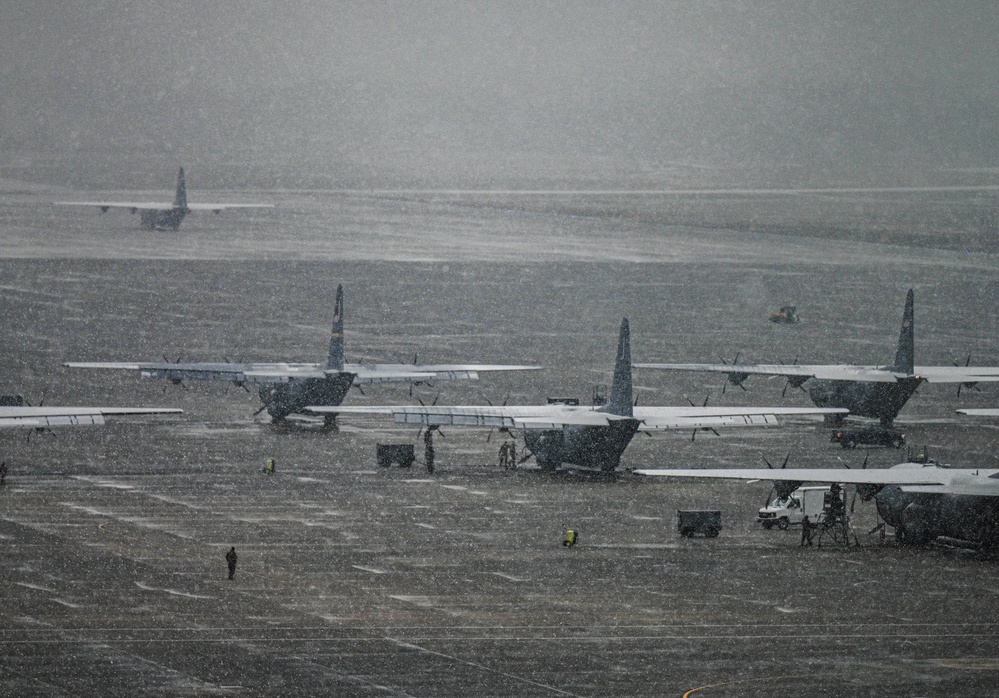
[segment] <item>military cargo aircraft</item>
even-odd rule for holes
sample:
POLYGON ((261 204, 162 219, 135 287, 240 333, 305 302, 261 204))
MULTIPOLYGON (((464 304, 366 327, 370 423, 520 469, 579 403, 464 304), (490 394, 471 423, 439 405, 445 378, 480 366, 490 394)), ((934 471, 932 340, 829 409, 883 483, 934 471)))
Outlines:
POLYGON ((645 469, 634 471, 642 475, 682 478, 703 478, 774 481, 777 493, 794 490, 805 482, 854 484, 861 500, 875 499, 880 517, 895 529, 896 538, 905 545, 923 545, 939 537, 947 537, 987 545, 999 545, 999 469, 953 468, 935 461, 902 463, 887 469, 796 468, 776 469, 645 469))
POLYGON ((816 406, 846 408, 851 415, 878 419, 884 427, 890 427, 901 409, 921 383, 957 383, 968 387, 978 382, 999 382, 999 367, 951 366, 914 366, 914 293, 910 288, 907 295, 894 363, 887 366, 871 366, 842 364, 822 365, 787 364, 678 364, 638 363, 634 367, 650 369, 725 373, 729 382, 740 387, 751 374, 786 376, 789 386, 801 388, 806 381, 811 381, 808 393, 816 406))
MULTIPOLYGON (((65 366, 75 368, 119 369, 139 371, 143 377, 169 380, 177 385, 189 380, 229 382, 244 388, 249 384, 256 386, 263 404, 258 413, 266 409, 275 421, 280 421, 310 405, 336 406, 340 404, 351 387, 389 382, 414 384, 450 380, 476 380, 479 372, 538 370, 540 366, 517 365, 462 364, 358 364, 345 362, 344 347, 344 288, 339 284, 336 294, 336 303, 326 363, 233 363, 229 362, 207 363, 153 362, 67 362, 65 366)), ((333 426, 335 417, 331 414, 326 420, 328 426, 333 426)))
POLYGON ((172 204, 143 202, 78 202, 74 201, 56 202, 56 205, 89 206, 99 208, 103 214, 113 208, 127 209, 133 214, 140 213, 141 226, 149 230, 179 230, 180 225, 185 216, 196 211, 212 211, 217 214, 226 209, 243 208, 273 208, 273 204, 239 204, 189 203, 187 199, 184 170, 182 166, 178 171, 175 198, 172 204))
POLYGON ((622 454, 637 431, 684 430, 739 426, 762 426, 776 424, 776 415, 845 414, 846 410, 834 408, 726 407, 642 407, 634 405, 633 397, 629 322, 625 317, 620 327, 617 353, 608 404, 601 406, 581 406, 569 404, 553 404, 534 406, 341 406, 337 407, 311 406, 305 409, 321 414, 392 414, 396 423, 422 425, 431 429, 446 425, 523 430, 526 448, 543 470, 554 470, 565 463, 609 472, 617 468, 622 454))

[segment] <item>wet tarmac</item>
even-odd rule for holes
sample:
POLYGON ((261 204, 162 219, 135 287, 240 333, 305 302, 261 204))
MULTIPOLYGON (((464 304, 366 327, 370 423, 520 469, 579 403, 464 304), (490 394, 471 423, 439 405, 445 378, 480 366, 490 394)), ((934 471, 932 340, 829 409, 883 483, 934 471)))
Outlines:
MULTIPOLYGON (((491 376, 474 383, 370 389, 347 398, 356 404, 439 400, 443 404, 542 402, 550 394, 589 398, 594 385, 609 383, 619 319, 631 318, 634 361, 786 360, 884 363, 892 358, 906 289, 915 287, 917 362, 999 364, 994 315, 999 280, 994 257, 920 245, 886 245, 676 228, 615 216, 359 197, 298 197, 284 212, 188 218, 179 235, 144 233, 128 218, 35 209, 31 194, 8 195, 2 226, 0 300, 5 324, 1 390, 52 404, 160 405, 184 408, 182 418, 126 418, 95 429, 0 433, 10 475, 0 494, 0 695, 774 696, 999 695, 999 589, 994 555, 944 545, 913 551, 866 533, 877 523, 871 503, 855 503, 860 548, 800 549, 796 532, 763 531, 753 520, 770 484, 649 482, 627 471, 638 467, 758 465, 790 455, 794 466, 860 465, 866 454, 833 445, 820 421, 802 418, 775 429, 636 436, 615 479, 497 467, 500 434, 447 428, 436 442, 438 469, 378 468, 376 443, 419 443, 416 431, 372 418, 345 420, 335 433, 310 425, 278 427, 253 414, 260 402, 238 387, 198 384, 175 386, 120 373, 64 369, 69 360, 322 360, 336 283, 346 285, 346 350, 351 361, 522 362, 547 366, 536 375, 491 376), (717 539, 681 539, 675 532, 676 509, 721 509, 725 528, 717 539), (765 317, 784 303, 798 305, 800 326, 772 326, 765 317), (240 553, 236 578, 228 581, 224 556, 231 545, 240 553), (567 525, 581 532, 578 547, 560 546, 567 525), (274 475, 261 472, 268 456, 278 461, 274 475)), ((953 465, 996 467, 998 424, 957 417, 954 408, 999 405, 999 389, 923 386, 898 417, 910 443, 953 465)), ((644 372, 635 375, 640 404, 684 404, 710 396, 711 404, 810 404, 803 393, 762 377, 723 391, 720 377, 644 372)), ((867 467, 888 467, 904 454, 876 448, 867 467)))

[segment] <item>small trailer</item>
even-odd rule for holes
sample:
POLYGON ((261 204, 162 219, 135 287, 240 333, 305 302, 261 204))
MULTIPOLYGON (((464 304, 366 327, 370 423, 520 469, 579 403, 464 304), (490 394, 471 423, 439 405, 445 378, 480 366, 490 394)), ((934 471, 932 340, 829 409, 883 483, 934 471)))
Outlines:
POLYGON ((710 538, 717 537, 722 527, 720 510, 677 510, 677 530, 683 537, 692 537, 696 533, 700 533, 710 538))
POLYGON ((393 463, 397 463, 401 467, 406 468, 411 467, 415 460, 415 453, 413 444, 377 444, 376 455, 378 465, 382 467, 390 467, 393 463))

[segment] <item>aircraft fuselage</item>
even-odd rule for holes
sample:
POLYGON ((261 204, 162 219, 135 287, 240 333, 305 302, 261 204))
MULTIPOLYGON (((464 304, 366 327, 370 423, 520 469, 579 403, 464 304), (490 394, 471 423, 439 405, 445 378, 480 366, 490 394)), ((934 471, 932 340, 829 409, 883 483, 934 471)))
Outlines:
POLYGON ((259 394, 273 420, 279 421, 294 413, 304 412, 304 408, 311 405, 324 406, 337 406, 341 404, 353 382, 354 375, 350 373, 335 373, 326 378, 292 379, 285 383, 266 385, 260 388, 259 394))
POLYGON ((879 514, 887 523, 895 528, 897 536, 901 542, 913 545, 921 545, 941 536, 968 541, 988 546, 999 546, 999 498, 992 496, 984 496, 905 492, 897 486, 890 485, 883 488, 875 497, 879 514))
POLYGON ((167 229, 175 231, 179 230, 182 220, 190 211, 185 207, 175 207, 167 210, 142 210, 140 216, 142 227, 151 230, 159 229, 163 230, 167 229))
POLYGON ((621 456, 637 431, 640 421, 633 419, 613 420, 608 426, 585 426, 567 425, 561 429, 549 430, 527 429, 524 433, 526 446, 543 470, 553 470, 564 463, 611 472, 619 466, 621 456))
POLYGON ((894 419, 922 381, 918 378, 909 378, 892 383, 886 382, 868 382, 837 380, 814 380, 809 382, 809 396, 817 407, 846 408, 853 415, 878 419, 885 426, 891 426, 894 419))

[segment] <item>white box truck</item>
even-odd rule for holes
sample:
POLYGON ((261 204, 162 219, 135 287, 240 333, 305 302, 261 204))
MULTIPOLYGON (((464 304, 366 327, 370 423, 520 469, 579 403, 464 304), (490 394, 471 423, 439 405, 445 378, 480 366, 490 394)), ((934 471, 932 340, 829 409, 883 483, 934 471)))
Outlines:
MULTIPOLYGON (((813 524, 820 523, 823 517, 825 498, 830 491, 830 486, 804 486, 797 489, 789 496, 785 498, 778 498, 765 507, 760 509, 757 520, 766 530, 775 527, 784 530, 791 526, 800 526, 803 516, 808 515, 813 524)), ((841 486, 840 495, 842 500, 844 491, 841 486)))

